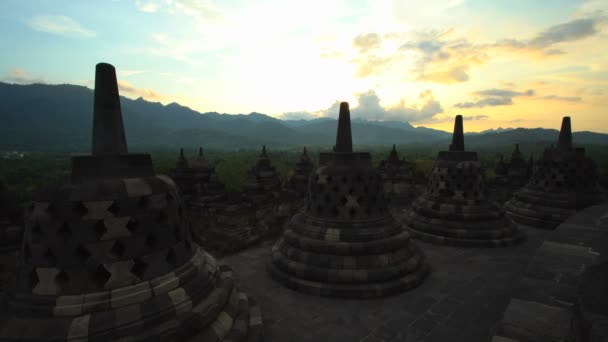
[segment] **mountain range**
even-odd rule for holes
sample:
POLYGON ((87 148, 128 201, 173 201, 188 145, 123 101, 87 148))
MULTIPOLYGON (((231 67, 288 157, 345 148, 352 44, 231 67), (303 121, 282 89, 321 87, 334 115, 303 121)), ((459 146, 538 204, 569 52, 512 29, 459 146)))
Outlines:
MULTIPOLYGON (((202 146, 219 149, 258 148, 263 144, 277 148, 305 146, 317 146, 329 148, 334 144, 337 124, 335 118, 322 118, 311 120, 281 120, 261 113, 237 114, 222 114, 215 112, 201 113, 175 103, 164 105, 139 99, 133 100, 121 96, 122 113, 129 146, 150 147, 168 147, 172 148, 202 146)), ((87 87, 72 85, 49 85, 41 84, 19 85, 0 82, 0 150, 38 150, 85 151, 90 148, 92 125, 93 91, 87 87)), ((411 144, 416 145, 448 145, 452 133, 423 127, 415 127, 406 122, 390 121, 369 121, 362 119, 352 119, 352 129, 354 144, 361 146, 383 146, 411 144)), ((510 145, 516 142, 524 143, 550 143, 556 141, 558 131, 550 129, 501 128, 467 135, 467 147, 510 145)), ((588 132, 574 132, 574 141, 579 144, 608 144, 608 134, 588 132)))

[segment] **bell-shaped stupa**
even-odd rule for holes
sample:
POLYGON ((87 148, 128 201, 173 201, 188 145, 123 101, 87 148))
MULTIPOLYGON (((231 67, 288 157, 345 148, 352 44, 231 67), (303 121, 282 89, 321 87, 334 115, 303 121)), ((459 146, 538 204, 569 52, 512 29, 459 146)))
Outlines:
POLYGON ((255 165, 248 170, 246 184, 245 182, 244 189, 246 194, 249 199, 255 201, 267 199, 273 200, 279 197, 281 193, 281 180, 279 174, 272 164, 269 157, 266 152, 266 146, 264 145, 255 165))
POLYGON ((533 175, 530 180, 523 188, 516 192, 511 200, 504 205, 510 218, 520 224, 539 228, 554 229, 569 216, 579 210, 600 202, 605 198, 599 186, 595 162, 585 155, 585 148, 574 148, 572 142, 571 122, 569 117, 564 117, 559 135, 557 147, 550 146, 545 149, 541 157, 535 162, 533 175))
POLYGON ((402 225, 392 217, 384 200, 381 175, 372 167, 370 153, 353 151, 348 103, 343 102, 340 106, 335 152, 320 153, 319 167, 310 176, 306 209, 296 214, 285 226, 285 233, 272 248, 272 255, 267 267, 272 277, 290 288, 315 295, 360 298, 378 297, 393 294, 410 289, 420 284, 428 273, 428 268, 423 255, 402 225))
POLYGON ((524 234, 516 228, 505 215, 504 211, 497 204, 486 197, 483 171, 476 152, 465 151, 464 145, 463 120, 461 115, 456 115, 452 144, 449 151, 440 151, 429 176, 426 192, 414 201, 412 208, 407 214, 404 219, 413 237, 429 242, 470 247, 500 247, 510 245, 524 239, 524 234))
POLYGON ((394 144, 386 160, 382 160, 378 167, 380 173, 383 179, 384 192, 386 197, 392 205, 396 205, 408 203, 416 194, 415 182, 414 181, 412 164, 404 160, 399 158, 395 145, 394 144))
POLYGON ((303 198, 307 195, 308 189, 308 183, 309 177, 314 167, 313 163, 308 155, 306 147, 304 147, 300 159, 296 162, 294 172, 290 178, 288 184, 288 190, 297 198, 303 198))
POLYGON ((184 206, 173 181, 166 176, 154 174, 150 154, 128 154, 122 119, 115 69, 112 65, 101 63, 96 66, 92 155, 73 157, 71 181, 57 189, 47 191, 32 204, 27 217, 18 278, 8 297, 9 312, 0 324, 0 341, 247 341, 261 335, 261 318, 259 310, 248 297, 236 289, 231 269, 220 264, 192 241, 184 213, 184 206))
POLYGON ((520 151, 519 144, 516 144, 513 152, 512 153, 510 162, 508 166, 507 177, 509 185, 515 187, 520 187, 525 185, 529 181, 531 174, 531 166, 529 162, 525 158, 522 152, 520 151))
POLYGON ((196 182, 193 171, 184 153, 184 149, 180 147, 180 153, 176 162, 175 168, 169 171, 169 175, 175 183, 180 193, 181 198, 185 203, 189 204, 192 198, 196 196, 197 192, 196 182))
POLYGON ((16 199, 13 193, 8 188, 2 180, 0 180, 0 255, 10 254, 20 248, 22 236, 22 226, 20 209, 16 206, 16 199))

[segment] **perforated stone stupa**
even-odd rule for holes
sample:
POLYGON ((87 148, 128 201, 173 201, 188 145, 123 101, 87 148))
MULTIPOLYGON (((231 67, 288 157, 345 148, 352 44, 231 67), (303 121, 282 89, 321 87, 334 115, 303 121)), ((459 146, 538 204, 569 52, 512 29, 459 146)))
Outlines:
POLYGON ((218 264, 215 259, 192 242, 183 212, 183 204, 173 181, 168 177, 154 174, 150 154, 128 154, 122 119, 115 70, 110 64, 101 63, 96 66, 92 155, 73 157, 71 182, 47 193, 35 201, 28 213, 18 279, 8 299, 9 315, 0 324, 0 341, 248 341, 261 339, 261 314, 251 299, 236 289, 230 268, 218 264))
POLYGON ((365 298, 389 295, 410 289, 420 284, 428 273, 428 268, 422 253, 404 229, 391 215, 384 200, 381 175, 372 167, 370 154, 366 152, 353 152, 348 102, 341 102, 335 151, 328 153, 320 153, 319 167, 311 175, 306 210, 298 213, 286 224, 284 234, 272 248, 272 255, 267 267, 272 277, 290 288, 311 294, 326 296, 365 298))
POLYGON ((386 160, 382 160, 378 167, 380 173, 383 179, 385 195, 391 204, 401 204, 409 202, 416 195, 416 191, 414 179, 412 172, 412 165, 399 157, 394 144, 386 160))
POLYGON ((17 253, 21 246, 23 227, 21 216, 20 209, 16 204, 16 199, 14 195, 0 179, 0 310, 3 310, 2 305, 4 297, 4 292, 8 283, 10 283, 17 267, 17 253))
POLYGON ((184 149, 180 147, 180 153, 178 159, 177 159, 175 168, 170 171, 169 174, 172 179, 175 183, 180 192, 181 197, 184 202, 188 203, 193 198, 197 195, 197 185, 195 177, 193 170, 190 166, 188 161, 184 153, 184 149))
POLYGON ((294 197, 302 198, 306 196, 308 191, 308 181, 310 174, 313 170, 314 166, 311 160, 308 155, 306 147, 305 146, 299 160, 296 162, 295 166, 294 173, 289 180, 288 189, 294 197))
POLYGON ((277 199, 281 194, 282 186, 279 174, 273 166, 266 152, 266 146, 264 145, 255 165, 250 169, 248 170, 247 179, 245 186, 245 192, 250 199, 254 201, 268 199, 277 199))
POLYGON ((405 222, 413 237, 435 243, 472 247, 500 247, 510 245, 523 239, 524 235, 506 217, 504 211, 486 196, 483 171, 476 152, 465 151, 462 115, 456 116, 452 143, 449 150, 439 152, 429 177, 426 192, 414 201, 411 209, 405 217, 405 222))
POLYGON ((519 144, 515 144, 515 148, 511 155, 510 163, 505 163, 502 155, 495 169, 495 172, 497 176, 497 183, 515 188, 524 186, 529 180, 532 173, 532 164, 526 160, 522 152, 520 151, 519 144))
POLYGON ((595 162, 585 155, 585 148, 573 148, 570 117, 564 117, 558 139, 557 147, 550 146, 545 149, 542 155, 536 162, 534 168, 534 173, 528 183, 514 195, 510 201, 506 203, 505 207, 509 216, 518 223, 539 228, 553 229, 576 211, 600 202, 605 198, 598 185, 595 162))
POLYGON ((20 211, 15 202, 16 200, 11 192, 9 191, 7 186, 0 180, 0 254, 6 254, 18 250, 20 247, 22 235, 22 228, 20 220, 20 211))

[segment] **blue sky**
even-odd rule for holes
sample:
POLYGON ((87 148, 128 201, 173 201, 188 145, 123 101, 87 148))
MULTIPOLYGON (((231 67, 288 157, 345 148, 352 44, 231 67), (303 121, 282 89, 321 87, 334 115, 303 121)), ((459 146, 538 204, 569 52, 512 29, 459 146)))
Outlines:
POLYGON ((100 0, 82 1, 48 0, 31 1, 3 0, 0 6, 0 80, 11 83, 69 83, 93 87, 94 65, 102 61, 117 66, 121 95, 165 103, 177 102, 203 112, 247 113, 256 111, 282 118, 307 118, 336 115, 335 101, 349 101, 354 115, 373 119, 410 121, 414 124, 449 130, 454 115, 462 114, 468 119, 466 130, 476 131, 494 127, 559 127, 562 115, 572 115, 574 130, 608 131, 608 119, 604 110, 608 104, 608 0, 493 1, 473 0, 429 0, 422 2, 391 0, 326 1, 160 0, 100 0))

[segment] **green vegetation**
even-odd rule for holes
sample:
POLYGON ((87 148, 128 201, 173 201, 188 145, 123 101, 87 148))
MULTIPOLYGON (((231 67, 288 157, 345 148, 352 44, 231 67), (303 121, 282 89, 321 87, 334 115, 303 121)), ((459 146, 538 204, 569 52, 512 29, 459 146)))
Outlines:
MULTIPOLYGON (((0 177, 17 196, 19 202, 23 203, 29 200, 35 191, 50 185, 59 183, 64 181, 70 166, 70 156, 65 153, 26 153, 24 157, 19 159, 0 159, 0 177)), ((246 180, 247 172, 255 163, 260 153, 260 149, 252 150, 236 149, 234 150, 204 150, 205 157, 216 170, 219 179, 226 187, 228 191, 239 191, 243 186, 246 180)), ((406 159, 414 164, 414 174, 418 180, 423 181, 431 170, 436 154, 439 149, 437 146, 397 146, 399 156, 406 159)), ((267 152, 273 164, 284 180, 288 179, 293 173, 295 163, 299 160, 301 153, 301 148, 281 149, 273 149, 269 147, 267 152)), ((174 167, 178 154, 178 149, 160 148, 147 150, 152 156, 156 173, 167 174, 174 167)), ((608 188, 608 150, 601 146, 586 146, 587 154, 596 162, 601 185, 608 188)), ((482 149, 479 153, 481 163, 485 167, 487 178, 493 178, 493 169, 501 154, 508 160, 513 147, 507 146, 494 151, 486 151, 482 149)), ((374 167, 389 154, 390 147, 383 148, 367 146, 355 146, 355 150, 359 151, 366 150, 371 152, 374 167)), ((314 148, 308 151, 309 156, 317 165, 320 149, 314 148)), ((186 157, 192 160, 196 157, 197 149, 185 150, 186 157)), ((523 146, 522 150, 528 158, 530 150, 537 156, 542 152, 540 148, 526 150, 523 146)), ((142 152, 146 149, 134 149, 133 152, 142 152)))

